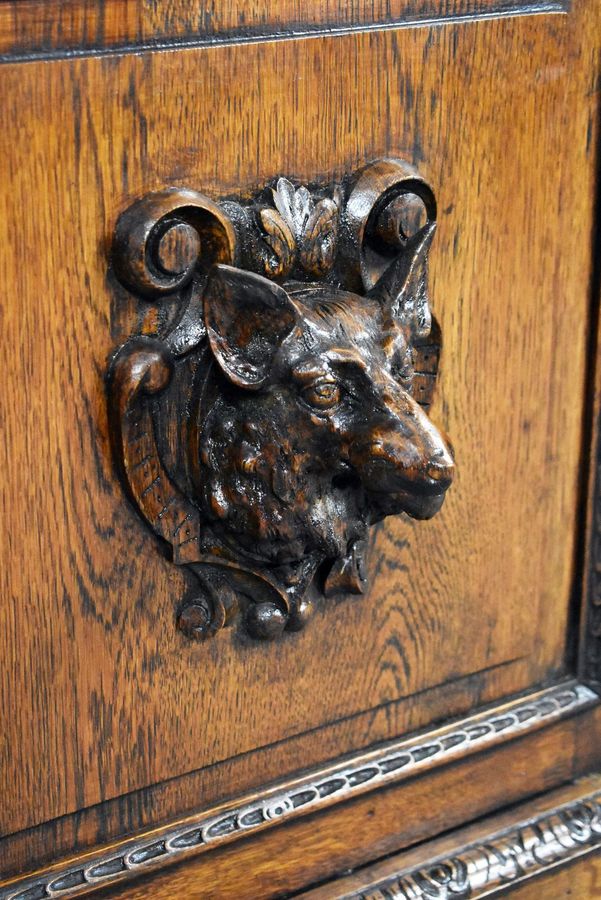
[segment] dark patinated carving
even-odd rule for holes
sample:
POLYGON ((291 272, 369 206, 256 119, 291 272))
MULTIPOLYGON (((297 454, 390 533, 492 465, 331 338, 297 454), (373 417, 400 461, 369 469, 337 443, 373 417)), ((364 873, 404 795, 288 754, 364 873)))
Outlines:
POLYGON ((296 187, 286 178, 248 202, 227 200, 217 204, 197 192, 178 189, 148 196, 127 210, 117 224, 114 259, 116 273, 126 287, 146 298, 160 299, 166 316, 158 335, 133 337, 113 356, 108 377, 110 416, 115 455, 129 496, 178 564, 189 566, 197 581, 198 597, 179 612, 179 626, 190 637, 206 637, 242 613, 249 633, 263 639, 303 627, 320 597, 363 592, 366 584, 366 554, 370 527, 386 516, 402 513, 425 519, 439 511, 454 470, 449 446, 427 416, 438 363, 441 334, 431 318, 427 288, 427 257, 436 222, 435 196, 411 168, 396 160, 380 160, 331 189, 296 187))

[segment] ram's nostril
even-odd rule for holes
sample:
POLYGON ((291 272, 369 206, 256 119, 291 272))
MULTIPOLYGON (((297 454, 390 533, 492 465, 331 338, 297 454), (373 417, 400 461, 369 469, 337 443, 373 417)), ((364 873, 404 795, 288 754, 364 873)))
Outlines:
POLYGON ((428 477, 432 480, 441 483, 441 484, 446 483, 446 485, 450 484, 452 480, 454 471, 454 467, 452 464, 446 465, 447 464, 430 463, 427 467, 426 472, 428 477))

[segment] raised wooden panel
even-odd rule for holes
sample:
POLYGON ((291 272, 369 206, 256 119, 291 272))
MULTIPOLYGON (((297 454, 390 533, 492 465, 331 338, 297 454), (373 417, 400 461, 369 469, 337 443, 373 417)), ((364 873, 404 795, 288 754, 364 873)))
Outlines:
MULTIPOLYGON (((588 315, 593 178, 591 137, 592 71, 584 13, 592 6, 579 0, 569 16, 539 16, 264 43, 3 66, 0 149, 10 190, 2 194, 3 387, 2 502, 6 523, 1 570, 0 825, 5 834, 275 743, 289 770, 306 764, 306 756, 285 755, 283 741, 324 728, 325 737, 307 735, 310 762, 393 735, 553 678, 564 670, 577 516, 588 315), (338 178, 367 160, 388 154, 411 160, 437 189, 442 213, 431 259, 433 306, 445 336, 440 381, 431 415, 453 438, 459 474, 438 521, 414 524, 391 520, 379 529, 368 597, 338 606, 324 605, 309 630, 267 647, 227 630, 208 644, 192 644, 173 627, 177 608, 189 587, 159 554, 152 539, 123 497, 110 457, 103 376, 110 351, 132 329, 136 306, 107 270, 110 239, 118 214, 139 195, 171 185, 191 185, 215 197, 255 188, 280 173, 308 180, 338 178)), ((152 332, 157 316, 149 304, 139 326, 152 332)), ((243 782, 233 777, 222 790, 234 794, 243 782)))

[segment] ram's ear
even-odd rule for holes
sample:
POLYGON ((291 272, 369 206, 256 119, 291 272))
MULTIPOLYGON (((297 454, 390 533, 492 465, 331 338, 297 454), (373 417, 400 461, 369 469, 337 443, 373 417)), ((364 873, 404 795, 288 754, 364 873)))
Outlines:
POLYGON ((291 332, 298 319, 297 309, 284 289, 261 276, 225 265, 216 265, 211 271, 204 293, 204 314, 208 338, 213 354, 227 377, 237 385, 251 390, 260 388, 269 376, 276 353, 284 340, 291 332))
POLYGON ((385 272, 370 292, 370 296, 377 297, 394 320, 409 327, 415 338, 425 337, 429 334, 431 326, 431 314, 429 300, 427 270, 428 254, 436 226, 436 222, 429 222, 409 239, 397 258, 385 272))

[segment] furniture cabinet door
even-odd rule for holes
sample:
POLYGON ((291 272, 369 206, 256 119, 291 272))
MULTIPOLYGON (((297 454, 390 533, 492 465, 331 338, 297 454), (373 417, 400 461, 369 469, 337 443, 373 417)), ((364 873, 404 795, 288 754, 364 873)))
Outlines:
POLYGON ((0 898, 67 896, 105 888, 111 896, 276 896, 303 889, 592 772, 599 756, 598 487, 595 481, 597 267, 594 249, 600 9, 594 0, 543 3, 489 2, 223 4, 68 3, 0 4, 3 207, 3 549, 1 602, 0 898))

